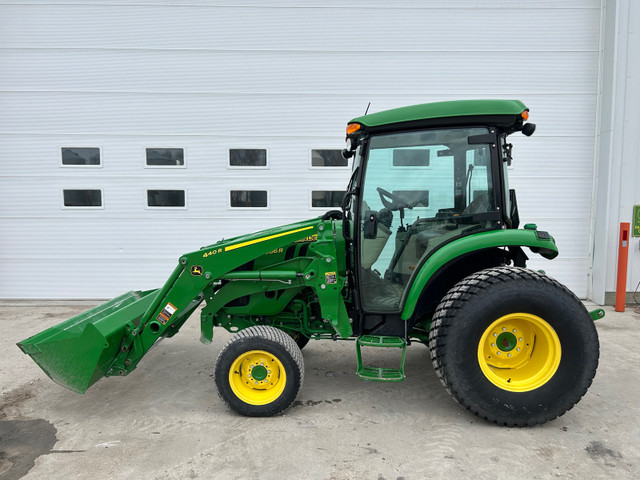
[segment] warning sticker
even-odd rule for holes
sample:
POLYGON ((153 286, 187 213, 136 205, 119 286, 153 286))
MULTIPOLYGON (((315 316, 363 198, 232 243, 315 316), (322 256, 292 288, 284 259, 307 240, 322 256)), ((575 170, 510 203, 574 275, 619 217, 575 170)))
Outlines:
POLYGON ((168 322, 171 317, 177 310, 175 306, 170 303, 168 303, 157 317, 156 319, 161 323, 164 325, 168 322))
POLYGON ((336 272, 326 272, 325 275, 325 283, 328 284, 335 284, 337 283, 337 279, 336 272))

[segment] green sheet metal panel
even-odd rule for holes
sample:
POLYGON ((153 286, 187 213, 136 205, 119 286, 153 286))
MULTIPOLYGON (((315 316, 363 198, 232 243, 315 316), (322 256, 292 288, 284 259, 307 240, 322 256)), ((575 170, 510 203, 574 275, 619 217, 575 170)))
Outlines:
POLYGON ((83 393, 94 383, 104 376, 119 350, 121 342, 125 335, 127 326, 139 319, 154 298, 157 290, 129 292, 74 317, 58 325, 54 326, 18 343, 18 346, 36 362, 50 378, 60 385, 78 393, 83 393))
POLYGON ((414 312, 420 296, 424 287, 433 274, 450 261, 470 252, 483 249, 507 246, 520 246, 533 247, 543 258, 552 259, 558 256, 558 251, 555 241, 551 236, 540 238, 536 230, 520 230, 503 230, 483 232, 458 239, 440 248, 420 267, 409 289, 401 316, 402 320, 408 320, 414 312))
POLYGON ((348 123, 360 123, 368 127, 374 127, 383 125, 441 118, 498 115, 518 115, 528 109, 520 100, 461 100, 430 103, 397 108, 383 111, 355 118, 348 123))

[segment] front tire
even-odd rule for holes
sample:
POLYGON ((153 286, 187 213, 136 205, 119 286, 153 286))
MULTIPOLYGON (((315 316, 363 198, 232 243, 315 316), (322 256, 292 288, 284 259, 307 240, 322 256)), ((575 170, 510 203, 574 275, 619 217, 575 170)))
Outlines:
POLYGON ((267 417, 277 415, 290 407, 303 383, 304 365, 301 351, 293 339, 281 330, 267 326, 253 326, 239 332, 226 344, 220 353, 216 362, 214 376, 219 396, 231 409, 245 416, 267 417))
POLYGON ((431 325, 429 341, 432 362, 440 380, 456 401, 477 415, 495 423, 511 426, 536 425, 555 418, 572 408, 586 392, 594 377, 598 363, 599 347, 596 329, 586 309, 574 294, 553 279, 533 271, 516 267, 498 267, 481 271, 464 279, 452 288, 438 306, 431 325))

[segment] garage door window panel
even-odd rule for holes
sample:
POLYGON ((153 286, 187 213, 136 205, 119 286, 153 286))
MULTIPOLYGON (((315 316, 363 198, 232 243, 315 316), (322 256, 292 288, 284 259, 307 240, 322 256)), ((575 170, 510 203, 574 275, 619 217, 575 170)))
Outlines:
POLYGON ((251 208, 264 209, 268 208, 268 192, 265 190, 230 190, 230 208, 251 208))
POLYGON ((311 168, 348 168, 348 160, 342 156, 341 150, 317 149, 313 149, 311 152, 311 168))
POLYGON ((150 189, 146 191, 147 197, 147 208, 186 208, 186 190, 172 190, 150 189))
POLYGON ((94 147, 61 147, 61 166, 66 167, 102 167, 100 148, 94 147))
POLYGON ((311 204, 312 208, 337 208, 341 206, 345 194, 345 190, 315 190, 311 192, 311 204))
POLYGON ((63 189, 63 208, 103 208, 103 201, 102 190, 98 189, 63 189))
POLYGON ((251 168, 258 169, 264 169, 268 168, 268 157, 266 149, 248 149, 234 148, 229 150, 229 167, 243 169, 251 168))
POLYGON ((151 168, 185 168, 186 165, 184 148, 145 148, 145 166, 151 168))

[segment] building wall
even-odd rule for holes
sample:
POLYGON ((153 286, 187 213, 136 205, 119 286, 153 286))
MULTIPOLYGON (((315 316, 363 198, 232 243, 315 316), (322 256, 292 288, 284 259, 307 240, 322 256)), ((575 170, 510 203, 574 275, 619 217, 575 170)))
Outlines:
POLYGON ((465 98, 519 98, 529 106, 538 132, 531 138, 513 135, 515 160, 511 172, 511 186, 517 188, 521 218, 553 233, 562 253, 553 263, 533 257, 531 267, 544 269, 583 297, 587 296, 592 238, 591 227, 601 34, 601 3, 597 0, 506 2, 497 0, 430 3, 417 1, 290 2, 190 2, 139 0, 103 2, 0 1, 0 249, 2 298, 105 298, 129 289, 152 288, 162 284, 181 254, 226 237, 315 216, 324 210, 311 208, 311 190, 344 190, 349 174, 349 167, 311 167, 311 149, 342 149, 346 121, 363 113, 370 101, 370 112, 410 104, 465 98), (145 168, 145 149, 152 147, 184 148, 185 168, 145 168), (60 160, 62 147, 100 147, 101 168, 63 167, 60 160), (103 209, 63 209, 62 190, 79 188, 101 189, 103 209), (262 169, 228 168, 229 148, 267 149, 268 166, 262 169), (185 189, 187 207, 155 209, 146 207, 146 189, 185 189), (267 209, 232 209, 229 205, 229 190, 268 190, 267 209))
MULTIPOLYGON (((640 5, 634 0, 606 0, 602 27, 608 32, 604 35, 600 88, 601 102, 600 107, 597 143, 597 158, 593 247, 593 268, 591 272, 591 297, 598 303, 613 303, 615 295, 618 261, 619 227, 621 222, 632 222, 633 206, 640 205, 640 135, 640 121, 637 114, 640 103, 640 58, 637 53, 640 49, 640 5)), ((630 237, 626 292, 633 292, 640 283, 640 237, 630 237)), ((630 301, 633 295, 627 295, 630 301)))

